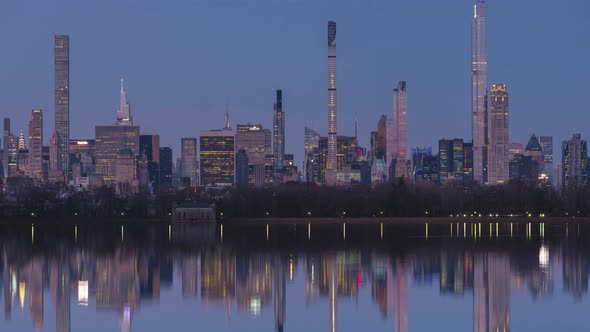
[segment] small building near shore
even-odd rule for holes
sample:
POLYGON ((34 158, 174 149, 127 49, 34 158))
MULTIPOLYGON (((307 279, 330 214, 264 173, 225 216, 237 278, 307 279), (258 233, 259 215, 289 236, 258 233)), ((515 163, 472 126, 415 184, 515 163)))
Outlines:
POLYGON ((183 202, 175 204, 172 213, 173 221, 180 222, 216 222, 216 209, 215 204, 211 204, 202 202, 183 202))

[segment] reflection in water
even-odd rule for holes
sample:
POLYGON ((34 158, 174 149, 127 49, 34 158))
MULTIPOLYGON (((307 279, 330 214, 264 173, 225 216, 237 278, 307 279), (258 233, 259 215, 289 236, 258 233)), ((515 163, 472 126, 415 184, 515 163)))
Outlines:
POLYGON ((312 311, 326 304, 328 321, 316 322, 334 332, 352 319, 344 312, 347 303, 359 304, 359 298, 368 291, 373 303, 373 308, 383 320, 391 322, 387 331, 406 332, 412 327, 410 301, 418 308, 425 299, 413 296, 413 290, 438 288, 436 296, 472 299, 474 332, 509 331, 515 312, 511 312, 511 290, 524 290, 534 299, 553 296, 556 270, 561 270, 563 291, 579 302, 588 291, 588 251, 583 245, 586 237, 582 228, 574 239, 566 239, 566 228, 540 224, 485 224, 483 237, 481 224, 421 224, 414 226, 363 225, 315 226, 311 238, 311 225, 306 223, 299 226, 268 225, 243 227, 225 225, 225 229, 214 225, 188 226, 167 225, 106 227, 98 229, 76 226, 64 231, 36 226, 34 235, 19 229, 4 229, 0 235, 1 247, 0 281, 6 322, 13 319, 14 306, 28 312, 34 330, 54 330, 44 325, 47 312, 55 312, 55 331, 70 332, 72 306, 86 307, 109 313, 118 319, 120 331, 132 331, 134 317, 145 304, 169 305, 161 300, 160 292, 172 290, 176 271, 182 298, 175 301, 198 301, 200 306, 224 313, 228 330, 239 328, 231 325, 232 314, 246 313, 256 318, 273 317, 276 331, 288 331, 302 317, 286 317, 300 313, 290 298, 294 292, 303 295, 305 310, 312 311), (55 310, 43 310, 46 304, 52 305, 55 310))

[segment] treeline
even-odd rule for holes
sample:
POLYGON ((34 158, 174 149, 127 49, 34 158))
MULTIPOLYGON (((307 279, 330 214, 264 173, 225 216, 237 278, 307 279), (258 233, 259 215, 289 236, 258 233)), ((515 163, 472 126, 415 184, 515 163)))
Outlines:
POLYGON ((407 183, 402 179, 373 188, 360 186, 330 188, 316 185, 291 183, 272 190, 257 190, 246 188, 236 188, 223 191, 213 190, 203 191, 185 189, 159 192, 153 195, 146 191, 124 196, 118 195, 114 188, 104 187, 89 191, 77 192, 63 186, 51 184, 39 185, 27 178, 10 178, 0 191, 0 217, 28 216, 54 218, 81 217, 107 218, 111 217, 156 218, 167 218, 172 211, 174 203, 186 201, 203 201, 216 203, 219 218, 327 218, 342 217, 346 218, 387 217, 446 217, 459 214, 471 215, 475 212, 483 216, 494 215, 524 215, 528 213, 537 216, 541 214, 557 217, 566 216, 590 216, 590 186, 566 193, 559 193, 547 186, 541 187, 532 182, 514 181, 504 186, 454 185, 440 187, 430 183, 407 183))

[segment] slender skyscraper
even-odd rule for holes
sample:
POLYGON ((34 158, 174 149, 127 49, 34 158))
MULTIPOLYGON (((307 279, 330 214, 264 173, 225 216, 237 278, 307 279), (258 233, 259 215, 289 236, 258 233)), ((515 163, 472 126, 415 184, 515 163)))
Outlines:
POLYGON ((283 111, 282 98, 282 90, 276 90, 276 101, 274 105, 273 124, 273 148, 274 160, 275 162, 274 167, 275 173, 280 173, 283 167, 285 154, 285 116, 283 111))
POLYGON ((133 120, 130 111, 130 106, 127 100, 127 93, 124 89, 124 83, 123 79, 121 79, 120 102, 120 107, 117 114, 117 125, 133 125, 133 120))
POLYGON ((328 23, 328 153, 326 169, 326 184, 331 186, 336 184, 337 172, 337 112, 336 69, 336 22, 330 20, 328 23))
POLYGON ((3 177, 6 178, 9 176, 9 170, 8 166, 9 162, 10 159, 8 149, 9 151, 9 147, 10 125, 10 119, 8 118, 4 118, 3 139, 2 141, 3 145, 3 153, 2 157, 3 169, 4 172, 3 177))
POLYGON ((490 100, 490 124, 488 154, 489 165, 488 180, 489 184, 498 184, 507 183, 509 179, 509 100, 506 84, 492 84, 490 100))
POLYGON ((55 74, 54 78, 55 82, 55 130, 59 138, 58 143, 58 168, 67 178, 69 175, 69 140, 70 136, 69 111, 70 98, 69 93, 69 35, 56 35, 54 47, 55 54, 54 58, 55 74))
POLYGON ((393 119, 394 133, 393 137, 394 145, 393 155, 402 160, 407 160, 407 104, 406 81, 400 81, 397 88, 394 91, 394 96, 393 103, 394 101, 393 119))
POLYGON ((472 24, 472 124, 473 146, 474 170, 474 180, 481 183, 486 182, 487 154, 487 131, 488 126, 487 93, 487 63, 486 40, 486 13, 485 0, 477 0, 474 9, 474 16, 472 24))
POLYGON ((43 141, 43 119, 42 110, 38 109, 33 109, 31 119, 29 125, 29 172, 32 177, 38 180, 43 180, 43 171, 42 167, 43 161, 42 151, 43 141))

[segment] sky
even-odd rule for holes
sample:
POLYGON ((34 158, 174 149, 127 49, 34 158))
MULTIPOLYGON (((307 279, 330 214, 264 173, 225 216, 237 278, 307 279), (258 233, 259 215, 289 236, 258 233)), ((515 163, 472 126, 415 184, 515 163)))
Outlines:
MULTIPOLYGON (((3 45, 0 57, 0 116, 12 118, 12 131, 27 130, 32 108, 44 109, 44 139, 47 143, 54 128, 53 83, 53 35, 64 32, 70 35, 71 138, 94 138, 94 125, 114 124, 118 107, 120 78, 125 79, 134 122, 141 126, 142 134, 160 134, 162 146, 171 146, 179 156, 180 137, 197 137, 200 130, 223 128, 225 108, 229 103, 231 124, 259 123, 271 130, 275 89, 283 89, 286 118, 286 152, 295 154, 297 164, 302 162, 305 125, 327 134, 327 20, 337 21, 338 135, 353 135, 357 119, 360 144, 368 147, 370 130, 375 130, 380 114, 392 114, 392 91, 400 79, 408 82, 409 146, 438 146, 438 139, 460 137, 471 140, 470 100, 471 96, 470 55, 472 0, 171 0, 50 0, 0 1, 0 35, 3 45)), ((588 41, 590 2, 583 0, 488 0, 488 83, 507 83, 510 96, 510 141, 526 143, 531 133, 554 136, 556 156, 561 142, 577 132, 589 138, 590 107, 586 97, 590 88, 590 45, 588 41)))

